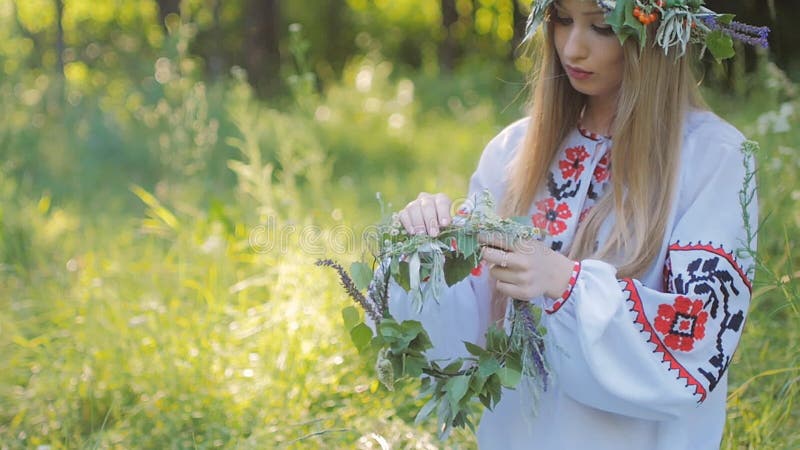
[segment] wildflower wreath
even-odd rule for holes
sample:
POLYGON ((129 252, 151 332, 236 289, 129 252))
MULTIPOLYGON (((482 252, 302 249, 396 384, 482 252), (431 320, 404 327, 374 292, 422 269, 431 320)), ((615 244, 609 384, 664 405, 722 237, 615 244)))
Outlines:
MULTIPOLYGON (((636 39, 642 49, 647 43, 648 28, 654 29, 655 44, 664 49, 665 53, 672 47, 678 47, 677 56, 684 56, 689 44, 701 44, 700 56, 704 55, 706 48, 717 61, 733 57, 735 53, 733 41, 737 40, 753 46, 768 47, 769 28, 754 26, 734 21, 734 14, 719 14, 704 6, 704 0, 594 0, 599 8, 605 13, 605 22, 611 26, 622 44, 629 38, 636 39)), ((531 39, 539 27, 546 19, 547 12, 556 0, 533 0, 529 17, 526 26, 525 41, 531 39)))
POLYGON ((548 371, 543 355, 544 329, 539 326, 540 310, 529 302, 515 299, 510 317, 510 334, 492 324, 485 336, 486 348, 465 341, 466 348, 470 356, 443 361, 427 359, 426 352, 432 345, 429 335, 419 321, 409 320, 399 322, 390 314, 388 294, 391 279, 408 292, 408 299, 420 312, 425 302, 438 301, 442 290, 464 280, 479 264, 480 247, 477 236, 482 233, 492 233, 514 242, 524 239, 541 239, 544 232, 531 226, 529 217, 501 218, 494 213, 494 200, 488 190, 480 194, 475 202, 468 202, 458 211, 451 225, 442 228, 438 236, 407 234, 396 214, 378 224, 372 265, 357 261, 351 265, 349 273, 331 259, 318 260, 316 265, 330 267, 336 270, 347 293, 365 312, 365 321, 355 307, 349 306, 342 310, 344 323, 356 347, 363 355, 375 359, 375 369, 378 380, 389 390, 393 390, 396 381, 408 377, 421 379, 419 398, 430 398, 415 417, 418 424, 436 411, 440 438, 445 439, 454 427, 468 427, 474 431, 472 415, 475 411, 476 399, 487 408, 493 408, 501 398, 503 387, 514 388, 523 380, 530 385, 534 395, 546 386, 548 371))

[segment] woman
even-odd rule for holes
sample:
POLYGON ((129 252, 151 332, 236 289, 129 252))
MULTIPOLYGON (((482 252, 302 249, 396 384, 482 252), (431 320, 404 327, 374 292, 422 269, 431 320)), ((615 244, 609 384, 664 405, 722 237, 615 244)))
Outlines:
MULTIPOLYGON (((555 377, 538 401, 538 414, 530 413, 531 393, 523 387, 507 392, 494 410, 484 412, 477 434, 481 449, 718 449, 725 420, 727 369, 740 337, 751 294, 751 260, 734 256, 746 239, 746 226, 757 228, 757 202, 748 204, 750 223, 745 225, 739 199, 746 171, 741 150, 744 138, 735 128, 704 108, 690 69, 691 59, 680 44, 665 49, 651 43, 657 39, 652 12, 667 13, 656 0, 650 12, 639 10, 648 46, 633 38, 620 43, 622 32, 609 26, 603 1, 560 0, 546 3, 544 43, 529 116, 509 126, 488 144, 470 181, 469 196, 488 188, 498 201, 501 216, 530 216, 533 225, 547 230, 546 240, 512 247, 490 237, 483 237, 482 266, 469 279, 452 287, 440 303, 428 302, 421 313, 412 312, 396 284, 389 293, 394 317, 421 319, 435 345, 430 357, 452 357, 465 354, 461 341, 478 342, 491 321, 503 322, 510 298, 527 299, 544 307, 543 323, 548 329, 546 355, 555 377)), ((423 193, 400 212, 400 220, 409 232, 437 235, 439 225, 449 225, 451 200, 445 195, 423 193)))

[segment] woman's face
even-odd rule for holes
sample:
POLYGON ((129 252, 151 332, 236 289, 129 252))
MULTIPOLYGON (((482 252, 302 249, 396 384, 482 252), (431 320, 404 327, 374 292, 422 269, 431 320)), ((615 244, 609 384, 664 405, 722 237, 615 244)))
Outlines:
POLYGON ((559 0, 554 3, 554 10, 551 16, 551 23, 557 54, 573 88, 587 96, 615 96, 621 84, 623 75, 623 49, 618 38, 613 32, 610 26, 605 23, 603 12, 596 5, 595 1, 575 0, 559 0))

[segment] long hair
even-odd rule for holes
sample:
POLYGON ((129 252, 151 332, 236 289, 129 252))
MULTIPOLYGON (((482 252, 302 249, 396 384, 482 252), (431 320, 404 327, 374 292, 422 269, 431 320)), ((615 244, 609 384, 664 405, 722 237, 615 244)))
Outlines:
MULTIPOLYGON (((567 251, 567 256, 577 260, 587 258, 603 260, 616 265, 620 277, 638 277, 645 272, 659 252, 662 241, 651 237, 664 235, 677 181, 683 122, 690 107, 706 109, 690 66, 694 56, 688 52, 678 59, 671 49, 666 55, 661 47, 652 47, 654 34, 651 28, 645 48, 640 50, 638 42, 629 38, 623 46, 624 66, 616 113, 612 123, 613 147, 611 151, 611 185, 587 214, 567 251), (613 212, 615 221, 607 240, 598 248, 595 243, 602 223, 613 212)), ((498 212, 503 217, 526 215, 538 191, 544 188, 548 173, 565 138, 575 128, 587 98, 572 87, 557 55, 548 13, 545 23, 538 72, 532 69, 529 83, 532 87, 529 108, 530 121, 521 147, 508 166, 506 190, 498 212)), ((495 290, 496 280, 492 280, 492 316, 495 321, 502 318, 507 300, 495 290)))

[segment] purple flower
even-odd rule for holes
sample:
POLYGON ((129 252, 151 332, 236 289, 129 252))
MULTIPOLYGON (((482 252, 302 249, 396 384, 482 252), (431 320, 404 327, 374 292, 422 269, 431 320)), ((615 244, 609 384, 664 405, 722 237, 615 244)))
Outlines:
POLYGON ((764 26, 760 27, 750 25, 734 21, 727 25, 719 23, 714 16, 702 16, 701 19, 706 26, 713 31, 719 30, 737 40, 755 46, 760 46, 763 48, 769 48, 768 37, 770 31, 769 27, 764 26))
POLYGON ((338 274, 342 285, 347 293, 355 302, 359 304, 362 308, 376 324, 380 323, 383 313, 380 307, 365 297, 357 288, 352 279, 342 267, 342 266, 330 259, 318 259, 315 264, 318 266, 332 267, 338 274))

